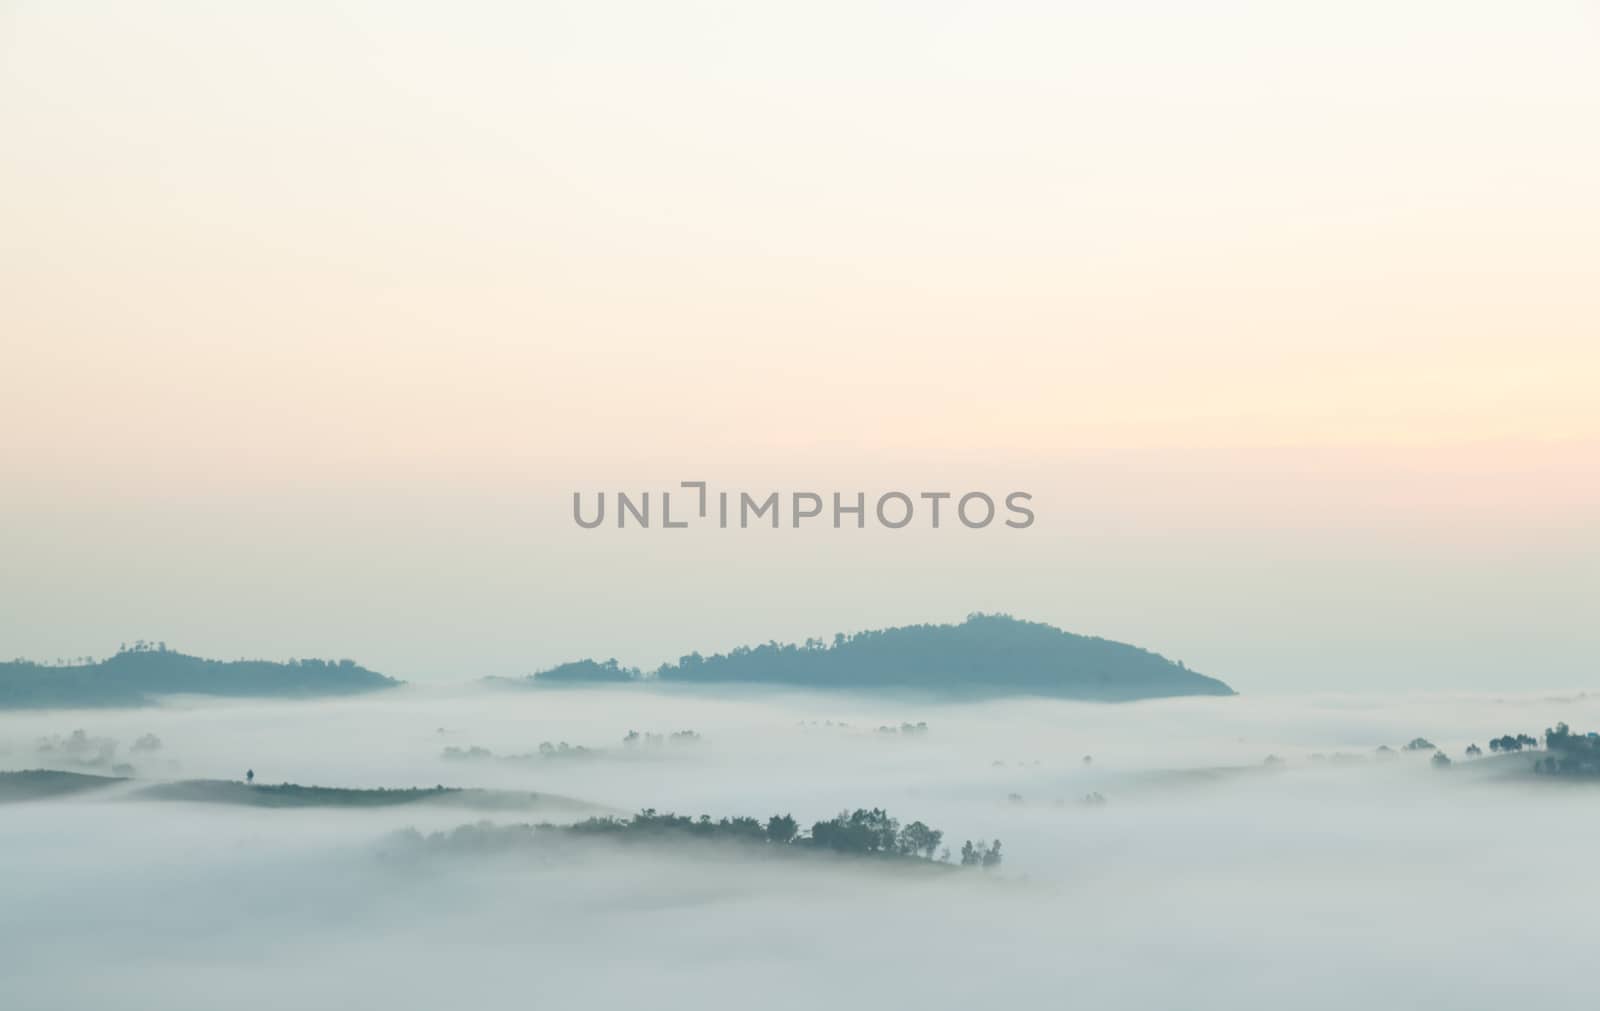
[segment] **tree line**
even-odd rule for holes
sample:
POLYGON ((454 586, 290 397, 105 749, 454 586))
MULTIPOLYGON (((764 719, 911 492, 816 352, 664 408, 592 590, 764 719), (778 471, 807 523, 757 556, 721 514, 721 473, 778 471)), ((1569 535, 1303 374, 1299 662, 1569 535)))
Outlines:
MULTIPOLYGON (((1574 733, 1564 721, 1543 732, 1543 744, 1546 754, 1534 762, 1533 771, 1541 775, 1576 777, 1600 776, 1600 733, 1574 733)), ((1541 740, 1526 733, 1519 732, 1489 739, 1489 751, 1500 754, 1513 754, 1528 750, 1538 750, 1541 740)), ((1478 758, 1484 750, 1474 743, 1465 748, 1467 758, 1478 758)), ((1439 752, 1434 755, 1433 762, 1442 767, 1451 764, 1448 757, 1439 752)))
MULTIPOLYGON (((945 833, 918 820, 904 826, 881 808, 861 808, 818 821, 805 830, 791 814, 773 815, 764 822, 754 817, 724 817, 715 821, 708 815, 692 816, 646 809, 628 818, 592 817, 568 827, 567 831, 627 839, 659 839, 672 836, 724 840, 767 846, 816 850, 861 856, 904 858, 935 862, 952 862, 950 849, 941 847, 945 833)), ((1001 862, 1001 842, 967 841, 962 846, 959 863, 964 866, 997 867, 1001 862)))

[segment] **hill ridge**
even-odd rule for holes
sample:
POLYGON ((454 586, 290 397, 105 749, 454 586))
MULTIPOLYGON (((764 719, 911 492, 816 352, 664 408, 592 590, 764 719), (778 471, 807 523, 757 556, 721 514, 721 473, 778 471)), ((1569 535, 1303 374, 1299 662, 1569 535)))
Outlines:
POLYGON ((811 638, 802 644, 770 642, 706 656, 694 652, 647 673, 609 661, 577 660, 535 674, 517 683, 568 685, 652 681, 691 684, 757 683, 835 689, 912 689, 962 695, 1036 695, 1111 701, 1191 695, 1234 695, 1232 687, 1151 651, 1125 643, 1069 632, 1045 623, 975 612, 958 624, 926 623, 835 635, 831 643, 811 638))
POLYGON ((261 660, 220 661, 202 658, 165 648, 137 645, 100 660, 63 665, 49 665, 23 660, 0 662, 0 708, 95 706, 132 706, 148 704, 152 696, 171 694, 200 694, 234 697, 343 695, 392 687, 402 683, 349 661, 295 660, 284 662, 261 660))

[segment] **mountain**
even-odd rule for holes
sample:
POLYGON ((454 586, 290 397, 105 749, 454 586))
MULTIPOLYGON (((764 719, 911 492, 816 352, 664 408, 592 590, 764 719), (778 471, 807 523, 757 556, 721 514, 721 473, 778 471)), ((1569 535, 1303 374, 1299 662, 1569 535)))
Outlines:
MULTIPOLYGON (((770 643, 706 657, 696 652, 657 669, 652 678, 664 683, 707 684, 757 683, 835 690, 907 689, 959 696, 1033 695, 1101 701, 1121 701, 1174 696, 1236 694, 1229 686, 1149 651, 1128 644, 1070 633, 1049 625, 1000 615, 973 614, 960 624, 926 624, 836 635, 831 644, 809 639, 804 645, 770 643)), ((574 684, 620 681, 635 673, 611 662, 578 661, 535 675, 524 682, 574 684)))
POLYGON ((401 683, 349 661, 296 660, 285 663, 257 660, 223 661, 209 660, 161 648, 141 647, 122 651, 105 660, 66 666, 49 666, 22 660, 0 663, 0 708, 118 706, 146 705, 154 695, 188 693, 224 696, 307 696, 349 694, 391 687, 401 683))

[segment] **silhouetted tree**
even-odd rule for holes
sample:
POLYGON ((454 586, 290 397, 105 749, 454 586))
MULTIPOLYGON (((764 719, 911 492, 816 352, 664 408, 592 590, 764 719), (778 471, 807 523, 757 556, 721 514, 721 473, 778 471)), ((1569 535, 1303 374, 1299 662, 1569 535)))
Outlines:
POLYGON ((977 866, 987 868, 997 866, 1001 863, 1001 846, 999 839, 988 845, 982 839, 975 845, 969 840, 964 843, 961 852, 961 866, 977 866))
POLYGON ((982 855, 982 867, 989 868, 1000 865, 1002 860, 1001 851, 1001 841, 995 840, 990 846, 988 850, 982 855))
POLYGON ((786 814, 781 816, 775 814, 769 818, 766 827, 766 837, 771 842, 785 845, 791 843, 797 835, 799 827, 797 821, 790 815, 786 814))
POLYGON ((931 860, 943 839, 943 832, 931 828, 919 820, 905 827, 900 834, 899 847, 901 852, 907 854, 920 854, 931 860))

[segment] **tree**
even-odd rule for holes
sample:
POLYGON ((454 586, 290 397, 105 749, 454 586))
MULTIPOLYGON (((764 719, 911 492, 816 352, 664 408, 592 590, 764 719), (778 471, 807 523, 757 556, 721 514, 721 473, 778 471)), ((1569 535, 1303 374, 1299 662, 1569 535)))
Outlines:
POLYGON ((766 836, 769 841, 780 844, 787 844, 793 841, 798 833, 798 823, 790 814, 781 815, 773 815, 768 821, 766 827, 766 836))
POLYGON ((900 852, 909 855, 919 854, 931 860, 943 839, 942 831, 931 828, 919 820, 905 827, 900 833, 899 842, 900 852))
POLYGON ((1465 751, 1465 755, 1470 758, 1480 757, 1483 753, 1481 748, 1474 743, 1469 745, 1465 751))
POLYGON ((252 784, 255 776, 253 769, 247 770, 246 779, 247 784, 252 784))
POLYGON ((1436 751, 1430 760, 1432 765, 1436 768, 1444 768, 1449 767, 1452 763, 1450 758, 1443 751, 1436 751))
POLYGON ((982 855, 982 866, 986 868, 997 866, 1001 863, 1002 859, 1001 852, 1001 841, 995 840, 990 846, 987 852, 982 855))

